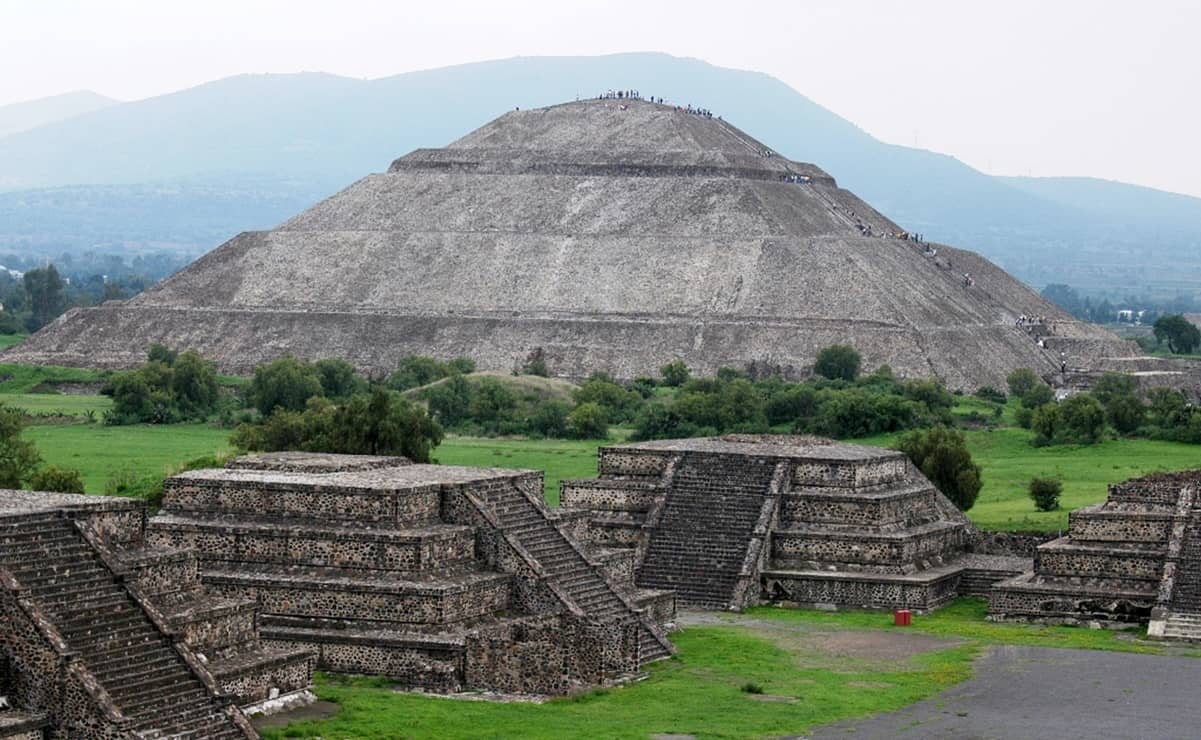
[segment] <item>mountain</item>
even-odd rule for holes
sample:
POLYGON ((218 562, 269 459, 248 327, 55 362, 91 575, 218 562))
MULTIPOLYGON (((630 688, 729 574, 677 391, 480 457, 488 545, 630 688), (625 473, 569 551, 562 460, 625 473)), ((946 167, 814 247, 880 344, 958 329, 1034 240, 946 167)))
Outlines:
POLYGON ((76 91, 68 93, 8 105, 0 106, 0 137, 36 128, 40 126, 117 105, 120 101, 89 91, 76 91))
MULTIPOLYGON (((774 142, 786 157, 817 164, 904 227, 934 239, 978 250, 1033 286, 1064 281, 1084 291, 1115 290, 1168 293, 1198 289, 1201 220, 1196 217, 1201 200, 1135 187, 1063 178, 1054 183, 988 176, 942 154, 883 143, 769 75, 717 67, 697 60, 650 53, 589 57, 520 58, 455 66, 366 81, 316 73, 237 76, 164 96, 119 105, 0 139, 0 186, 9 190, 80 185, 168 184, 182 178, 217 177, 236 190, 247 180, 262 188, 275 181, 312 193, 332 193, 366 172, 380 172, 392 159, 415 148, 441 146, 508 109, 534 107, 593 95, 611 88, 637 87, 644 95, 707 107, 761 140, 774 142), (1161 217, 1170 211, 1174 227, 1165 230, 1161 217)), ((231 211, 223 234, 229 236, 266 220, 231 211)), ((183 197, 154 218, 184 222, 191 203, 183 197)), ((47 241, 58 241, 53 211, 46 212, 47 241)), ((212 248, 206 232, 194 231, 193 247, 212 248)), ((0 219, 0 249, 16 238, 0 219)), ((151 230, 134 216, 130 230, 151 230)), ((91 193, 107 202, 120 193, 91 193)), ((112 211, 136 210, 109 203, 112 211)))

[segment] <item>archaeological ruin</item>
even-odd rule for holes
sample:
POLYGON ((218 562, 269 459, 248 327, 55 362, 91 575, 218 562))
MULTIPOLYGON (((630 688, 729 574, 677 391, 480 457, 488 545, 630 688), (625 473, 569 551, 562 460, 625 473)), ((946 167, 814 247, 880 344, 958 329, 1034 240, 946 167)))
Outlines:
POLYGON ((989 614, 995 619, 1122 627, 1147 623, 1149 637, 1201 640, 1201 496, 1201 470, 1151 475, 1110 486, 1106 502, 1071 511, 1068 535, 1038 546, 1032 571, 996 584, 989 593, 989 614))
POLYGON ((0 694, 13 710, 0 714, 0 737, 11 726, 61 737, 255 737, 245 714, 309 701, 312 670, 380 675, 425 691, 555 695, 628 679, 674 651, 664 632, 676 615, 672 592, 638 586, 623 560, 599 556, 576 541, 571 523, 545 507, 541 472, 408 464, 403 458, 276 453, 235 459, 226 468, 185 472, 166 481, 162 512, 148 519, 143 503, 129 499, 8 491, 0 494, 0 694))
MULTIPOLYGON (((664 362, 682 358, 698 375, 754 363, 794 377, 806 374, 820 349, 839 342, 857 347, 868 369, 887 364, 901 377, 940 377, 952 390, 1002 386, 1009 370, 1029 366, 1047 378, 1060 371, 1061 356, 1074 374, 1127 367, 1137 348, 1100 327, 1077 321, 975 253, 919 242, 816 166, 786 159, 717 116, 642 100, 587 100, 507 113, 442 149, 416 150, 270 231, 242 233, 172 277, 130 300, 73 310, 2 356, 4 362, 114 368, 139 364, 152 343, 199 351, 226 372, 240 374, 288 352, 303 358, 342 357, 366 372, 389 372, 404 355, 469 356, 484 370, 509 371, 537 352, 553 375, 578 379, 601 369, 621 379, 654 374, 664 362)), ((1160 364, 1140 370, 1164 378, 1178 372, 1160 364)))
POLYGON ((905 608, 927 612, 960 595, 984 595, 992 583, 1017 575, 1030 566, 1027 558, 971 553, 978 534, 968 520, 899 452, 808 437, 760 435, 729 435, 722 437, 645 442, 602 448, 599 453, 599 479, 563 481, 561 497, 565 518, 576 519, 580 538, 624 561, 638 587, 673 590, 680 606, 736 610, 765 601, 827 607, 905 608))

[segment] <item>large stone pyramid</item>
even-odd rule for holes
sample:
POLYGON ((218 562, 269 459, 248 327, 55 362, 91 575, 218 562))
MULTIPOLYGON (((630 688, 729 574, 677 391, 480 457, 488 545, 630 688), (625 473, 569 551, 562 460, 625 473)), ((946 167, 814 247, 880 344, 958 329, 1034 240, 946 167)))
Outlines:
POLYGON ((404 355, 471 356, 482 369, 508 370, 540 350, 553 374, 571 377, 605 369, 622 378, 652 373, 670 359, 681 358, 699 373, 756 362, 802 374, 825 345, 848 342, 862 353, 868 368, 887 363, 902 376, 939 376, 954 388, 997 384, 1016 366, 1056 373, 1063 351, 1073 367, 1092 367, 1098 357, 1131 355, 1132 348, 1104 330, 1075 321, 977 254, 895 237, 902 230, 814 165, 789 161, 719 118, 649 101, 604 99, 508 113, 443 149, 417 150, 270 231, 243 233, 135 299, 69 313, 3 356, 6 361, 109 367, 133 366, 153 342, 198 350, 235 374, 287 352, 310 358, 340 355, 366 370, 389 371, 404 355), (1036 328, 1015 325, 1021 315, 1047 317, 1036 328))

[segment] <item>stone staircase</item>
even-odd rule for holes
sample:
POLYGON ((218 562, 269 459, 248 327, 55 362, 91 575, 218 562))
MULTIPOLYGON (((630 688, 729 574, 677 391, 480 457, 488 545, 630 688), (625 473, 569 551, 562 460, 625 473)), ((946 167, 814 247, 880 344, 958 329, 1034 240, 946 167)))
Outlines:
POLYGON ((514 539, 537 561, 549 578, 583 611, 603 622, 630 617, 637 618, 642 626, 640 632, 640 662, 645 663, 671 656, 672 647, 660 630, 622 597, 549 518, 549 511, 536 504, 514 485, 502 485, 480 492, 475 495, 495 516, 504 532, 514 539))
POLYGON ((254 736, 248 725, 236 721, 237 710, 222 703, 180 651, 115 576, 70 519, 49 513, 0 521, 0 561, 39 608, 48 616, 67 644, 99 682, 120 712, 130 719, 130 735, 143 738, 245 738, 254 736))
POLYGON ((677 466, 657 527, 651 532, 645 558, 639 567, 637 582, 641 587, 674 590, 680 603, 705 608, 727 608, 734 600, 734 592, 764 500, 769 493, 775 466, 773 461, 720 455, 684 455, 677 466))

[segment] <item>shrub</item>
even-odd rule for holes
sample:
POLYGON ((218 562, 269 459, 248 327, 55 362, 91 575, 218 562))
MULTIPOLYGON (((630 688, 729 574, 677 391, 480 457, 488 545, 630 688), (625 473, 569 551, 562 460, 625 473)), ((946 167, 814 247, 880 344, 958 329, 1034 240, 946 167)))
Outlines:
POLYGON ((344 360, 336 358, 323 358, 313 364, 321 387, 322 396, 332 399, 340 399, 347 398, 357 393, 364 392, 367 388, 366 381, 358 375, 353 365, 344 360))
POLYGON ((1038 375, 1030 368, 1020 368, 1013 371, 1008 375, 1006 380, 1010 395, 1018 397, 1024 397, 1032 388, 1043 384, 1038 375))
POLYGON ((633 420, 643 401, 642 396, 636 392, 627 389, 614 381, 606 375, 597 373, 593 375, 572 393, 576 404, 593 403, 601 407, 606 414, 607 423, 621 423, 633 420))
POLYGON ((459 374, 450 378, 445 382, 429 388, 425 393, 425 398, 430 414, 442 424, 446 426, 454 426, 469 418, 473 391, 470 383, 459 374))
POLYGON ((29 480, 29 485, 32 490, 67 493, 84 493, 84 484, 80 472, 76 470, 59 468, 52 466, 48 466, 34 473, 29 480))
POLYGON ((932 483, 961 510, 966 511, 973 506, 982 484, 980 467, 973 462, 962 433, 939 425, 931 429, 907 433, 899 441, 898 446, 932 483))
POLYGON ((1046 512, 1057 510, 1059 506, 1059 500, 1062 490, 1062 483, 1058 480, 1053 478, 1036 476, 1029 482, 1029 494, 1037 510, 1046 512))
POLYGON ((104 495, 109 496, 126 496, 131 495, 138 483, 139 479, 137 475, 131 470, 127 469, 123 469, 118 471, 106 479, 104 486, 104 495))
POLYGON ((539 405, 529 419, 527 425, 528 431, 538 436, 553 438, 563 438, 568 436, 568 419, 570 412, 570 408, 567 404, 560 401, 549 401, 539 405))
POLYGON ((1121 434, 1130 434, 1134 432, 1143 424, 1146 414, 1144 405, 1138 398, 1130 396, 1112 398, 1105 407, 1105 415, 1107 420, 1114 429, 1121 434))
POLYGON ((1040 383, 1032 387, 1020 396, 1021 402, 1023 407, 1031 409, 1037 408, 1046 404, 1051 403, 1055 400, 1055 393, 1053 389, 1047 385, 1040 383))
POLYGON ((762 686, 754 682, 746 682, 741 687, 741 692, 756 695, 764 694, 764 690, 762 686))
POLYGON ((24 480, 34 473, 41 460, 40 454, 33 443, 22 438, 26 418, 20 412, 0 404, 0 488, 20 489, 24 480))
POLYGON ((528 356, 526 361, 521 368, 521 373, 527 375, 532 375, 542 377, 549 377, 549 370, 545 358, 545 354, 541 348, 537 348, 528 356))
POLYGON ((1005 393, 990 386, 982 386, 975 392, 975 396, 984 400, 999 404, 1006 404, 1007 398, 1005 393))
POLYGON ((839 379, 851 381, 857 377, 860 369, 861 357, 852 347, 845 345, 833 345, 822 350, 819 354, 815 363, 814 370, 818 375, 831 379, 839 379))
POLYGON ((690 371, 687 365, 681 360, 675 360, 661 367, 660 371, 664 384, 670 387, 680 387, 690 379, 690 371))
POLYGON ((586 402, 577 406, 567 417, 567 430, 571 437, 579 439, 605 439, 608 435, 608 416, 606 410, 597 403, 593 402, 586 402))
POLYGON ((772 425, 787 423, 795 424, 812 416, 817 408, 817 391, 810 385, 792 385, 771 394, 767 399, 765 406, 765 412, 768 423, 772 425))
POLYGON ((389 455, 402 455, 416 462, 429 462, 432 449, 441 442, 443 434, 441 426, 427 415, 425 410, 394 392, 378 386, 369 393, 357 394, 338 406, 321 397, 311 398, 303 413, 279 408, 261 423, 240 425, 230 440, 235 447, 253 450, 298 450, 354 454, 389 455))
POLYGON ((250 402, 265 418, 278 408, 298 412, 303 411, 309 399, 322 394, 323 390, 320 377, 314 365, 301 361, 290 354, 256 368, 248 392, 250 402))
POLYGON ((629 385, 630 390, 636 392, 644 399, 648 399, 654 395, 658 384, 653 378, 645 377, 638 377, 631 381, 629 385))
POLYGON ((1060 404, 1061 430, 1062 438, 1069 442, 1079 444, 1094 444, 1102 439, 1105 427, 1105 413, 1100 403, 1088 393, 1081 393, 1070 397, 1060 404))
POLYGON ((449 364, 431 357, 414 355, 403 358, 400 362, 396 371, 390 374, 385 381, 388 388, 399 391, 426 385, 459 372, 449 364))

